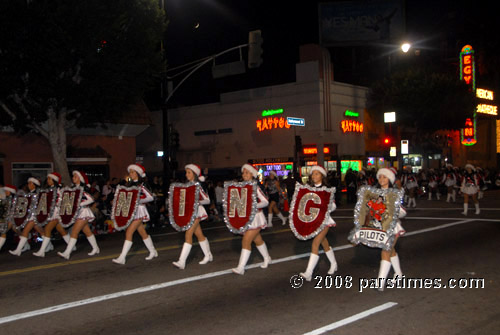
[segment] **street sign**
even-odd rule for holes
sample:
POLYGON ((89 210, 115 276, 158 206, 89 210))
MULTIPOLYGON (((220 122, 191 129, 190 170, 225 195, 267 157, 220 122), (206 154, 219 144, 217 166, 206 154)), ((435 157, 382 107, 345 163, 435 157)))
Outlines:
POLYGON ((287 123, 291 126, 305 126, 305 120, 304 118, 288 117, 287 118, 287 123))

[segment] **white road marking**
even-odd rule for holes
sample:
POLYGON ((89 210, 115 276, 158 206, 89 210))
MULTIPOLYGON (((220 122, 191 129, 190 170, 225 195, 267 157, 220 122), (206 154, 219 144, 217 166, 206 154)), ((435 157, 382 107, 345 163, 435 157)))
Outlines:
POLYGON ((378 306, 360 313, 354 315, 344 319, 325 326, 304 334, 305 335, 317 335, 322 334, 326 332, 343 326, 357 321, 371 315, 393 307, 398 304, 395 302, 388 302, 378 306))
MULTIPOLYGON (((28 318, 55 312, 63 310, 86 305, 100 302, 108 300, 165 288, 215 277, 233 273, 230 269, 219 271, 205 274, 147 286, 94 297, 53 306, 28 312, 16 314, 0 318, 0 324, 16 321, 28 318)), ((410 236, 446 228, 457 225, 477 220, 475 219, 467 219, 432 227, 406 233, 405 236, 410 236)), ((294 255, 278 259, 273 259, 272 263, 274 264, 296 260, 302 258, 308 257, 311 253, 302 253, 304 254, 294 255)), ((334 247, 334 251, 337 251, 354 247, 351 243, 350 244, 334 247)), ((248 265, 245 269, 252 269, 260 266, 260 263, 248 265)), ((320 251, 322 254, 324 251, 320 251)))

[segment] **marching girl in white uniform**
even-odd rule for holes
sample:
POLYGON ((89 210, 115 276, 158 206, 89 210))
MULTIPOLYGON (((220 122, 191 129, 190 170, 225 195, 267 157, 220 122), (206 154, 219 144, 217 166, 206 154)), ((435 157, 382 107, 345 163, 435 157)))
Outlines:
MULTIPOLYGON (((315 236, 312 242, 311 252, 307 267, 305 272, 300 273, 300 276, 304 278, 307 281, 311 281, 313 272, 319 260, 319 246, 322 246, 328 259, 330 262, 330 268, 327 274, 332 275, 337 271, 338 267, 333 249, 329 244, 327 237, 328 232, 330 227, 335 227, 336 225, 335 221, 331 218, 330 213, 327 213, 328 219, 328 223, 320 233, 315 236)), ((311 168, 309 185, 318 188, 323 187, 327 185, 326 181, 327 173, 323 167, 316 165, 311 168)), ((336 204, 333 201, 333 212, 336 208, 336 204)))
MULTIPOLYGON (((59 209, 60 203, 60 194, 61 178, 60 174, 56 172, 53 172, 47 175, 47 186, 50 188, 57 187, 57 195, 58 197, 57 202, 51 217, 48 218, 48 223, 45 225, 44 230, 42 235, 43 239, 42 244, 38 252, 34 252, 33 255, 40 257, 44 257, 45 253, 49 251, 51 243, 51 234, 53 229, 56 228, 67 245, 70 240, 70 236, 62 226, 60 223, 59 209)), ((77 249, 74 247, 73 251, 77 249)))
MULTIPOLYGON (((9 230, 13 229, 12 216, 13 210, 11 206, 10 211, 10 213, 7 213, 6 220, 7 218, 7 228, 5 232, 0 235, 0 251, 6 241, 7 233, 9 230)), ((10 185, 6 184, 3 188, 5 195, 6 200, 11 201, 12 204, 12 197, 16 195, 17 191, 17 187, 10 185)))
POLYGON ((428 185, 429 187, 429 191, 428 200, 432 200, 432 193, 435 193, 436 195, 437 200, 440 200, 440 195, 438 187, 438 177, 433 169, 430 169, 429 174, 429 181, 428 185))
POLYGON ((455 186, 457 182, 456 176, 450 164, 448 164, 442 178, 442 182, 447 188, 447 198, 446 202, 450 202, 450 200, 456 201, 456 193, 455 186))
POLYGON ((143 224, 144 222, 148 222, 150 218, 148 211, 145 204, 154 200, 152 193, 145 187, 143 179, 146 177, 145 169, 142 165, 136 164, 128 165, 127 171, 128 171, 131 182, 129 186, 140 186, 141 190, 139 203, 133 220, 127 228, 125 235, 125 239, 121 253, 119 257, 112 260, 115 264, 125 264, 127 254, 131 248, 133 243, 132 241, 134 232, 137 231, 140 235, 150 254, 144 259, 151 260, 159 255, 155 248, 150 235, 146 231, 143 224))
POLYGON ((73 174, 72 180, 75 186, 84 186, 84 191, 80 205, 81 209, 77 219, 72 228, 70 240, 64 252, 58 252, 58 255, 66 259, 69 259, 72 251, 77 242, 78 236, 81 230, 85 234, 89 243, 92 247, 92 251, 87 255, 91 256, 99 254, 100 250, 97 244, 96 239, 89 226, 88 223, 93 221, 95 218, 92 212, 88 206, 94 202, 92 197, 88 191, 89 185, 87 176, 84 172, 75 170, 73 174))
MULTIPOLYGON (((185 242, 183 245, 180 256, 178 261, 174 262, 172 264, 180 269, 184 269, 187 257, 188 257, 192 247, 193 239, 193 233, 197 237, 200 246, 204 254, 204 259, 198 263, 201 264, 206 264, 209 262, 213 261, 213 257, 210 248, 208 240, 204 235, 200 225, 200 221, 206 220, 208 216, 204 206, 210 204, 210 199, 207 193, 201 188, 200 193, 201 200, 200 200, 196 218, 193 224, 185 233, 185 242)), ((201 169, 198 165, 192 164, 185 165, 186 177, 189 182, 196 182, 205 180, 203 176, 201 176, 201 169)))
MULTIPOLYGON (((244 232, 242 240, 242 248, 239 262, 237 268, 233 268, 232 271, 237 274, 243 275, 245 271, 245 267, 251 254, 251 245, 253 241, 261 254, 264 261, 260 268, 267 268, 271 261, 266 244, 262 238, 259 230, 267 228, 267 224, 266 219, 261 209, 269 205, 269 201, 261 189, 257 185, 257 207, 258 211, 254 219, 245 232, 244 232)), ((244 181, 251 181, 257 179, 258 172, 251 164, 244 164, 241 169, 242 173, 242 177, 244 181)))
POLYGON ((461 189, 460 189, 464 196, 464 205, 463 203, 464 210, 462 213, 463 215, 467 215, 469 199, 471 196, 474 203, 476 211, 475 214, 478 215, 480 214, 480 210, 479 206, 478 195, 479 187, 477 175, 474 166, 468 163, 465 167, 466 170, 462 178, 461 189))
MULTIPOLYGON (((395 249, 397 241, 400 236, 404 235, 405 231, 398 219, 394 233, 395 237, 393 245, 391 250, 381 250, 381 259, 377 282, 379 291, 384 291, 386 279, 392 265, 394 271, 394 279, 404 276, 401 269, 399 257, 395 249)), ((382 189, 388 189, 393 187, 396 177, 393 169, 382 168, 377 171, 377 176, 378 184, 375 186, 382 189)), ((404 208, 400 206, 399 218, 406 216, 406 212, 404 208)))
POLYGON ((418 186, 418 183, 416 178, 414 174, 410 172, 406 177, 404 181, 404 186, 408 193, 409 200, 408 201, 408 207, 412 207, 415 208, 416 206, 416 198, 418 186))
MULTIPOLYGON (((42 229, 36 225, 35 218, 35 213, 33 212, 29 214, 28 221, 25 226, 19 238, 20 238, 17 249, 8 251, 13 255, 20 256, 24 249, 27 244, 29 234, 34 227, 42 236, 43 232, 42 229)), ((33 177, 29 177, 27 185, 28 183, 29 194, 34 195, 37 191, 37 189, 41 184, 39 180, 33 177)), ((47 251, 53 250, 53 244, 48 244, 50 245, 46 245, 47 251)))

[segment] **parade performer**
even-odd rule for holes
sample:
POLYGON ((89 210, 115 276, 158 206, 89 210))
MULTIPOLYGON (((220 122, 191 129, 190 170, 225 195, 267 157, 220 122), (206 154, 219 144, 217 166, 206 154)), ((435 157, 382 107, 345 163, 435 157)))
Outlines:
POLYGON ((450 202, 450 200, 456 201, 456 192, 455 188, 457 181, 456 176, 453 170, 453 166, 451 164, 447 164, 446 169, 442 177, 442 182, 447 188, 447 198, 446 202, 450 202))
POLYGON ((435 193, 436 195, 437 200, 440 200, 440 194, 438 188, 438 178, 433 169, 430 169, 429 178, 429 184, 428 182, 429 191, 428 200, 432 200, 432 194, 435 193))
MULTIPOLYGON (((60 198, 61 176, 58 172, 53 172, 47 175, 47 185, 49 189, 57 188, 57 197, 58 197, 56 205, 52 214, 48 219, 48 223, 43 227, 42 240, 42 244, 38 252, 34 252, 33 255, 39 257, 44 257, 45 253, 49 251, 51 243, 51 234, 53 229, 56 228, 67 245, 70 240, 70 236, 62 226, 60 222, 59 212, 60 198)), ((77 249, 74 247, 73 251, 77 249)))
MULTIPOLYGON (((243 275, 245 271, 245 267, 251 254, 252 242, 254 242, 263 259, 263 263, 260 268, 267 268, 271 261, 271 257, 269 255, 267 246, 260 233, 261 229, 264 229, 268 226, 264 215, 262 209, 269 205, 269 201, 261 189, 257 184, 256 177, 257 179, 258 172, 251 164, 244 164, 241 169, 242 173, 242 178, 244 182, 254 182, 254 185, 256 193, 256 207, 257 211, 252 221, 246 226, 246 230, 242 232, 243 236, 242 241, 242 247, 239 262, 237 267, 232 269, 233 273, 243 275)), ((226 202, 224 213, 226 224, 230 224, 229 221, 230 219, 227 214, 227 204, 226 202)), ((224 200, 227 201, 227 190, 226 186, 231 184, 229 183, 225 183, 225 191, 224 193, 226 196, 224 200)), ((236 232, 235 228, 230 231, 236 232)))
POLYGON ((82 199, 80 203, 80 211, 76 221, 73 225, 69 242, 64 252, 58 252, 58 255, 66 259, 69 259, 72 251, 77 242, 78 236, 81 230, 85 234, 89 243, 92 247, 92 251, 87 255, 91 256, 99 254, 100 250, 97 243, 96 239, 89 226, 89 222, 91 222, 95 219, 94 215, 89 207, 90 204, 94 202, 93 198, 89 193, 89 186, 87 175, 82 171, 75 170, 73 173, 72 180, 75 188, 76 187, 80 186, 84 188, 82 199))
MULTIPOLYGON (((333 275, 338 268, 333 249, 329 244, 327 236, 330 227, 335 227, 336 225, 330 214, 337 208, 334 199, 335 188, 328 188, 326 180, 327 174, 326 170, 322 166, 314 165, 310 171, 310 177, 308 185, 312 190, 324 191, 328 191, 324 206, 320 209, 316 208, 315 216, 321 220, 317 222, 309 219, 305 220, 300 217, 307 217, 306 208, 307 200, 304 204, 305 195, 298 199, 301 194, 300 190, 294 194, 291 224, 291 230, 295 233, 296 237, 302 240, 313 238, 311 252, 306 270, 299 275, 307 281, 311 281, 313 272, 319 260, 319 247, 321 245, 330 263, 330 267, 327 274, 333 275), (305 236, 301 233, 302 229, 299 225, 316 224, 315 230, 305 236), (303 208, 300 208, 302 203, 304 203, 303 208)), ((310 207, 309 211, 311 214, 314 209, 310 207)), ((308 201, 316 203, 313 199, 308 201)), ((318 200, 322 198, 315 196, 318 200)), ((308 232, 312 231, 309 228, 308 232)))
POLYGON ((271 170, 268 178, 265 183, 265 188, 267 192, 269 199, 268 217, 268 221, 267 226, 272 227, 273 214, 277 214, 277 215, 282 221, 282 225, 286 225, 286 219, 281 212, 278 207, 280 200, 280 184, 277 175, 275 171, 271 170))
POLYGON ((12 229, 13 229, 12 217, 13 209, 11 204, 12 204, 13 197, 16 195, 17 191, 18 191, 16 186, 6 184, 3 188, 3 189, 5 193, 5 201, 9 203, 10 210, 8 210, 8 213, 4 213, 4 217, 7 222, 6 221, 7 226, 5 230, 1 232, 0 239, 0 251, 6 241, 7 236, 7 232, 12 229))
POLYGON ((471 164, 466 164, 465 169, 466 170, 462 178, 461 187, 460 189, 464 196, 464 202, 463 206, 464 210, 462 213, 463 215, 467 215, 469 200, 471 196, 474 203, 476 209, 475 214, 478 215, 480 214, 479 202, 478 197, 479 185, 477 175, 474 166, 471 164))
POLYGON ((410 172, 406 177, 404 181, 404 186, 407 191, 408 197, 408 207, 412 207, 415 208, 416 206, 416 198, 418 186, 418 183, 416 178, 414 174, 410 172))
MULTIPOLYGON (((28 242, 28 235, 34 227, 41 235, 43 232, 40 227, 36 226, 35 215, 34 211, 27 214, 29 217, 26 218, 27 222, 23 228, 22 232, 19 238, 19 242, 17 248, 9 251, 12 255, 20 256, 28 242)), ((32 197, 36 195, 37 191, 41 184, 38 178, 30 177, 27 183, 29 191, 28 196, 32 197)), ((53 246, 50 242, 50 244, 46 246, 47 251, 53 250, 53 246)))
POLYGON ((372 247, 379 247, 382 249, 381 254, 381 259, 376 287, 379 291, 383 291, 385 287, 386 279, 392 266, 394 270, 394 280, 403 276, 398 255, 395 249, 398 238, 405 233, 405 231, 399 219, 405 216, 406 212, 400 204, 402 193, 394 184, 396 177, 392 169, 384 168, 380 168, 377 173, 378 184, 372 188, 367 188, 361 189, 358 193, 358 201, 355 208, 355 227, 349 235, 349 240, 354 243, 362 243, 372 247), (374 197, 378 199, 382 198, 384 207, 386 205, 384 212, 377 208, 371 208, 370 201, 374 197), (372 215, 372 210, 378 210, 379 216, 372 215), (363 222, 363 224, 356 224, 356 221, 363 222))
MULTIPOLYGON (((183 245, 179 259, 172 264, 180 269, 185 268, 187 258, 191 250, 193 241, 193 234, 197 237, 200 246, 203 252, 204 256, 203 260, 198 263, 201 264, 206 264, 213 261, 213 256, 210 250, 210 246, 208 240, 204 235, 201 227, 200 222, 207 219, 208 215, 203 205, 210 205, 210 199, 207 193, 202 188, 200 191, 200 199, 196 218, 190 228, 185 231, 185 242, 183 245)), ((201 168, 195 164, 187 164, 185 167, 187 182, 202 182, 206 179, 201 174, 201 168)))
POLYGON ((149 255, 144 259, 151 260, 159 255, 155 248, 152 241, 151 236, 147 233, 143 223, 151 220, 145 204, 154 200, 152 193, 145 185, 144 180, 146 176, 145 168, 139 164, 133 164, 128 166, 127 170, 131 181, 128 186, 136 186, 140 188, 140 199, 132 221, 128 226, 126 230, 125 239, 121 253, 119 257, 112 260, 115 264, 125 264, 126 260, 126 256, 133 244, 132 240, 134 232, 137 231, 140 235, 145 245, 149 252, 149 255))

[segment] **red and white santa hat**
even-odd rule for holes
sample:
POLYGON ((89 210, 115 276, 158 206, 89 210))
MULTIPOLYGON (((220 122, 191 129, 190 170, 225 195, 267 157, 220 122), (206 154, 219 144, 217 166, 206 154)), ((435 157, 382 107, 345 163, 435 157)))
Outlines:
POLYGON ((18 187, 11 185, 7 184, 3 187, 4 191, 7 191, 11 193, 12 194, 16 194, 18 189, 16 188, 18 187))
POLYGON ((310 175, 312 175, 313 172, 316 171, 320 172, 325 178, 327 175, 327 174, 326 170, 322 167, 318 165, 314 165, 314 167, 313 165, 310 171, 310 175))
POLYGON ((198 180, 203 181, 201 182, 205 181, 205 179, 201 174, 201 170, 200 166, 199 166, 195 164, 190 163, 185 166, 185 169, 189 169, 195 173, 195 174, 198 178, 198 180))
POLYGON ((128 166, 127 170, 129 173, 132 169, 133 170, 142 178, 143 178, 146 176, 146 172, 145 167, 141 165, 136 163, 137 164, 132 164, 128 166))
POLYGON ((74 170, 73 173, 73 175, 77 175, 81 183, 82 183, 87 186, 89 186, 89 183, 87 175, 82 171, 74 170))
POLYGON ((380 175, 383 175, 389 179, 391 183, 394 183, 395 179, 395 174, 391 169, 387 168, 382 168, 378 170, 376 175, 377 179, 378 179, 380 175))
POLYGON ((61 178, 62 179, 60 174, 56 172, 53 172, 49 174, 46 176, 50 178, 58 184, 62 183, 61 182, 61 178))
POLYGON ((29 179, 28 177, 28 182, 31 182, 37 186, 40 186, 41 185, 40 181, 36 178, 34 177, 30 177, 29 179))
POLYGON ((471 164, 466 164, 465 167, 465 169, 469 168, 473 171, 475 171, 475 167, 471 164))
POLYGON ((390 167, 390 170, 395 174, 393 175, 397 176, 397 171, 394 167, 390 167))
POLYGON ((250 172, 254 178, 256 178, 258 174, 258 173, 257 169, 253 166, 249 164, 244 164, 241 169, 241 172, 243 172, 243 170, 246 170, 250 172))

